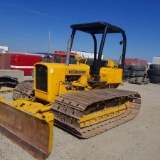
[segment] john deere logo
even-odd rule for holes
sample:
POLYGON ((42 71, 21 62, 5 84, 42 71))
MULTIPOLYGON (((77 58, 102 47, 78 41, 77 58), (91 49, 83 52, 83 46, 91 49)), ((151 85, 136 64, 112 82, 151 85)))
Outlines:
POLYGON ((84 70, 69 70, 69 74, 85 74, 87 72, 84 70))

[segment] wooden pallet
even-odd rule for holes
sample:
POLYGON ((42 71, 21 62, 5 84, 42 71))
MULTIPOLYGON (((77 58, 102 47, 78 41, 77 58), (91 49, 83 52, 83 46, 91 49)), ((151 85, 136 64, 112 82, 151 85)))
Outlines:
POLYGON ((1 87, 0 89, 0 93, 5 93, 14 91, 13 90, 13 88, 9 87, 1 87))

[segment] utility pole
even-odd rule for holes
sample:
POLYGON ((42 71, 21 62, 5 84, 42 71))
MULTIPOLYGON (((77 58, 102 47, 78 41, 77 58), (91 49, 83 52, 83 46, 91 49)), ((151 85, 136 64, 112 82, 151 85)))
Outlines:
POLYGON ((50 32, 49 30, 48 37, 48 56, 50 52, 50 32))

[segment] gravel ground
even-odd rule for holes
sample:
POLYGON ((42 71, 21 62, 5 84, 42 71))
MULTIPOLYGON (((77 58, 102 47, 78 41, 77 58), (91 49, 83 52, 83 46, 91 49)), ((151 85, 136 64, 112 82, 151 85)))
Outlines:
MULTIPOLYGON (((78 139, 62 130, 54 126, 54 136, 53 149, 50 155, 47 160, 85 160, 127 160, 160 160, 160 145, 159 141, 160 125, 160 100, 159 96, 160 92, 160 85, 153 84, 143 85, 138 85, 125 83, 118 88, 122 89, 136 91, 141 95, 142 99, 142 104, 140 112, 136 118, 131 121, 89 139, 83 140, 78 139)), ((19 159, 24 160, 35 159, 18 146, 13 143, 4 136, 0 135, 0 160, 15 160, 19 159)), ((11 100, 12 92, 7 94, 0 94, 0 96, 5 96, 9 100, 11 100)))

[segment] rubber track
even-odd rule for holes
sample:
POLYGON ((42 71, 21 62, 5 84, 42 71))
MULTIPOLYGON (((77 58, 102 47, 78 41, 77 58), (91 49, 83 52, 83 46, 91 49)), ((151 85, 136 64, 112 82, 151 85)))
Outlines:
POLYGON ((35 82, 31 81, 26 81, 19 83, 13 90, 13 96, 12 96, 14 100, 18 99, 19 98, 30 98, 35 95, 34 94, 33 83, 35 82))
POLYGON ((116 89, 100 89, 98 90, 92 90, 79 92, 69 93, 64 94, 60 96, 59 97, 54 103, 52 107, 52 111, 54 112, 55 121, 55 125, 56 125, 73 134, 81 138, 87 138, 91 137, 122 124, 136 117, 139 112, 139 111, 141 104, 141 99, 139 94, 135 92, 116 89), (126 99, 130 101, 131 103, 131 107, 121 114, 115 117, 98 123, 87 127, 82 128, 81 129, 79 124, 77 121, 82 118, 83 114, 83 113, 87 108, 89 106, 96 103, 106 102, 104 103, 113 102, 119 99, 126 99))

